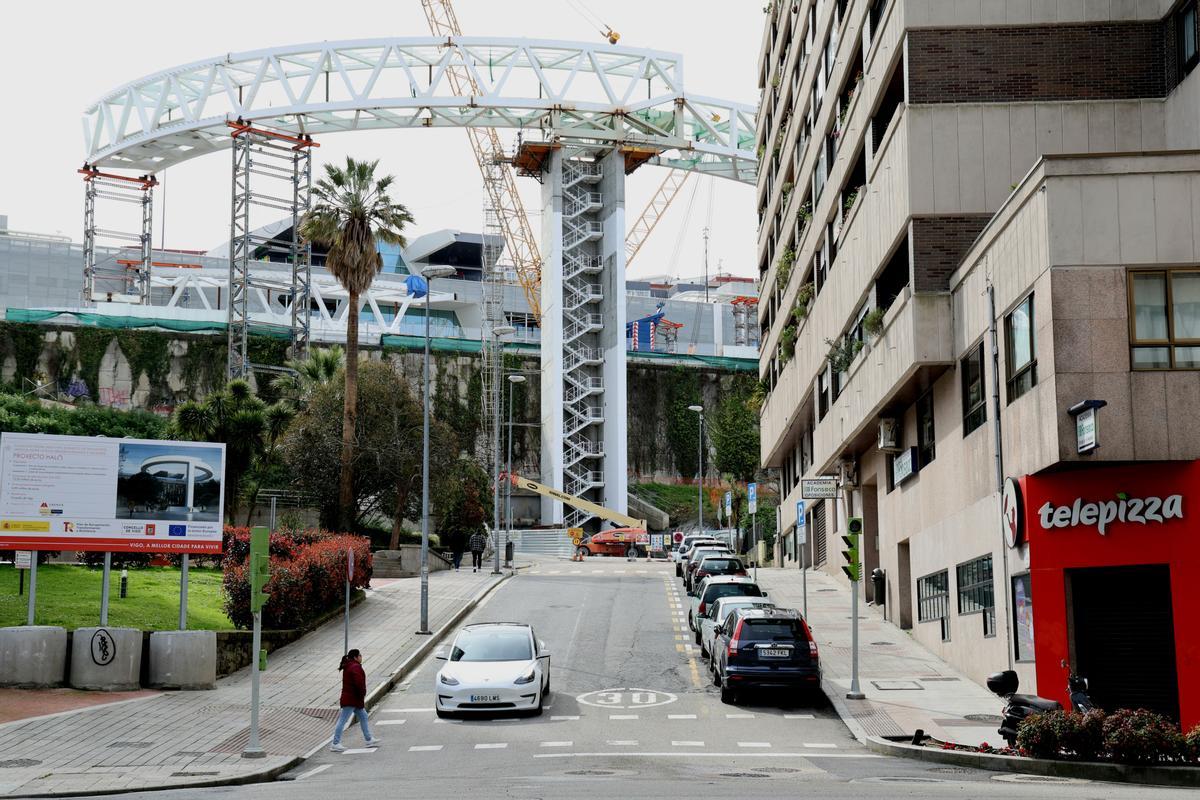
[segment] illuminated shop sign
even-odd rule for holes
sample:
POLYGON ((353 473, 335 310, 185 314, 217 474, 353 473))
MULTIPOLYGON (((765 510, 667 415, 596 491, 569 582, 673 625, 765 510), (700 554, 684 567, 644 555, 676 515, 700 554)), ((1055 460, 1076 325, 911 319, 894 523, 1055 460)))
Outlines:
POLYGON ((1170 519, 1183 519, 1183 495, 1177 494, 1161 497, 1154 496, 1142 498, 1129 497, 1124 493, 1119 493, 1114 500, 1090 501, 1085 502, 1083 498, 1076 498, 1071 505, 1054 506, 1050 501, 1039 507, 1038 514, 1041 528, 1045 530, 1071 528, 1079 526, 1095 526, 1101 535, 1105 535, 1107 527, 1114 522, 1146 524, 1163 523, 1170 519))

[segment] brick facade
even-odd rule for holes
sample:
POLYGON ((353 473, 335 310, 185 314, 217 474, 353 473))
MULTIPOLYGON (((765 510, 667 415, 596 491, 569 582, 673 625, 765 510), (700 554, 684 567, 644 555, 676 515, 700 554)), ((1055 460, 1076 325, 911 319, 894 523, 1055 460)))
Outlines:
POLYGON ((912 220, 912 248, 913 292, 943 292, 949 290, 949 278, 958 267, 963 257, 991 217, 984 216, 959 216, 919 217, 912 220))
POLYGON ((908 31, 909 79, 909 102, 915 103, 1023 102, 1164 97, 1167 91, 1166 26, 1161 22, 1124 22, 1102 24, 946 29, 917 29, 908 31))

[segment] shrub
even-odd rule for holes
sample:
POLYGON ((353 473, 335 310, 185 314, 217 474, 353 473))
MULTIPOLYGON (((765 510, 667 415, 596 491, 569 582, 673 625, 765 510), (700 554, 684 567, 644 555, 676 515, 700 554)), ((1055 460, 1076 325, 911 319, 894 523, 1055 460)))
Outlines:
POLYGON ((1200 723, 1189 731, 1184 737, 1184 758, 1190 761, 1200 761, 1200 723))
POLYGON ((1061 734, 1068 723, 1064 719, 1067 713, 1059 710, 1032 715, 1024 719, 1019 726, 1017 738, 1017 748, 1021 754, 1034 758, 1049 759, 1058 758, 1061 751, 1061 734))
POLYGON ((1145 709, 1121 709, 1108 716, 1103 724, 1105 748, 1112 759, 1121 763, 1148 764, 1166 760, 1175 760, 1181 757, 1183 740, 1176 725, 1164 716, 1145 709))
MULTIPOLYGON (((263 627, 269 629, 292 629, 302 627, 343 601, 346 575, 346 551, 354 550, 356 568, 351 588, 362 588, 369 585, 372 569, 369 538, 311 530, 275 533, 270 538, 271 576, 265 590, 271 596, 263 609, 263 627)), ((248 628, 253 622, 249 601, 250 590, 247 571, 249 532, 245 529, 227 529, 228 550, 224 564, 223 585, 225 611, 236 627, 248 628)))
POLYGON ((1095 761, 1105 753, 1104 736, 1104 723, 1107 715, 1101 710, 1097 709, 1083 713, 1070 712, 1065 715, 1066 722, 1060 729, 1059 744, 1063 752, 1072 753, 1080 760, 1095 761))

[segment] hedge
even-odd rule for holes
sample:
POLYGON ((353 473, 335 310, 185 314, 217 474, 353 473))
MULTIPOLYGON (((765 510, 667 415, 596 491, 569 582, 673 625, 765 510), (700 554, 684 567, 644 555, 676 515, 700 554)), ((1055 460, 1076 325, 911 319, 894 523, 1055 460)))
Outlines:
MULTIPOLYGON (((299 628, 341 603, 344 597, 348 550, 353 550, 356 566, 351 588, 363 588, 369 585, 372 569, 369 538, 317 530, 276 532, 270 537, 271 575, 265 590, 270 596, 263 610, 263 628, 281 630, 299 628)), ((226 545, 223 572, 224 609, 236 628, 250 628, 253 623, 249 602, 250 590, 248 578, 249 529, 226 529, 226 545)))
POLYGON ((1184 735, 1172 720, 1146 709, 1122 709, 1109 714, 1097 709, 1084 713, 1062 710, 1033 715, 1023 721, 1018 731, 1017 748, 1024 756, 1046 759, 1105 760, 1126 764, 1194 763, 1200 760, 1200 725, 1184 735))

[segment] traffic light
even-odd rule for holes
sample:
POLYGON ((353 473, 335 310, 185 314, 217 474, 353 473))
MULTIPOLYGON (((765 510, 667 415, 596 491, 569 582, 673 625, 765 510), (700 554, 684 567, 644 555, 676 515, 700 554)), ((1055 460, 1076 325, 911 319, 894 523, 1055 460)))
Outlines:
POLYGON ((259 613, 270 596, 264 590, 270 578, 269 555, 269 530, 265 527, 254 527, 251 532, 249 566, 251 591, 250 596, 250 605, 252 612, 259 613))
POLYGON ((861 578, 860 541, 863 528, 862 519, 857 517, 848 518, 846 533, 841 537, 847 548, 841 552, 847 563, 841 567, 843 571, 851 581, 858 582, 861 578))

